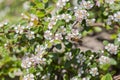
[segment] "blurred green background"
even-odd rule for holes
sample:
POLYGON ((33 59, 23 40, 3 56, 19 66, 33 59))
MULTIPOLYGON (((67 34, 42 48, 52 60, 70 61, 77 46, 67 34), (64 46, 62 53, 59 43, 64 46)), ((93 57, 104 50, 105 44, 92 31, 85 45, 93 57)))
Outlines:
POLYGON ((9 23, 14 23, 18 22, 21 17, 21 13, 27 11, 28 11, 30 6, 29 5, 29 0, 0 0, 0 22, 6 20, 11 22, 9 23))

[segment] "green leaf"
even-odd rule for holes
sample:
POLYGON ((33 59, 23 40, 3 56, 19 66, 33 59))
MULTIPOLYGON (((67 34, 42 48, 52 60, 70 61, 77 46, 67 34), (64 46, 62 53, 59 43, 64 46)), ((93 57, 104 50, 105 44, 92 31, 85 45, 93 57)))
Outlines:
POLYGON ((37 2, 37 7, 40 9, 44 9, 45 7, 45 5, 44 4, 39 2, 38 4, 37 2))
POLYGON ((107 73, 106 75, 101 78, 101 80, 113 80, 111 74, 107 73))
POLYGON ((43 3, 47 3, 49 1, 47 0, 43 0, 43 3))
POLYGON ((110 62, 111 65, 116 65, 118 63, 113 59, 111 59, 110 62))
POLYGON ((106 45, 109 43, 109 42, 105 40, 104 42, 103 40, 103 44, 106 45))
POLYGON ((45 15, 45 13, 41 11, 37 11, 37 16, 40 17, 44 17, 45 15))

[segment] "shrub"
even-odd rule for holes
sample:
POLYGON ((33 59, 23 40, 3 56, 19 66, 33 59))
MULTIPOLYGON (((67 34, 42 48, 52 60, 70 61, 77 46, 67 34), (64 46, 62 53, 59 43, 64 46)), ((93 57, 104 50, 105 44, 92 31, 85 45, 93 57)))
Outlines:
MULTIPOLYGON (((22 13, 22 20, 20 20, 19 24, 14 24, 16 25, 10 26, 11 25, 5 23, 1 23, 1 28, 0 32, 1 36, 1 49, 2 51, 0 53, 4 53, 5 57, 1 56, 3 59, 2 58, 3 64, 0 65, 7 64, 0 70, 2 70, 6 69, 9 65, 9 69, 10 68, 16 67, 11 72, 7 73, 9 76, 14 77, 14 76, 13 72, 20 73, 21 78, 24 80, 100 80, 98 79, 105 80, 112 80, 113 76, 117 74, 118 73, 120 62, 119 64, 120 56, 119 52, 120 38, 119 30, 120 22, 120 8, 119 3, 120 5, 120 0, 87 0, 89 1, 81 0, 31 0, 30 4, 32 9, 28 12, 24 13, 22 13), (82 45, 82 40, 85 36, 92 35, 102 32, 103 31, 107 31, 105 32, 113 31, 111 32, 115 34, 113 35, 112 36, 113 40, 109 41, 103 41, 103 43, 105 47, 103 50, 96 50, 98 51, 91 50, 83 51, 78 47, 82 45), (7 58, 6 56, 7 54, 8 56, 7 58), (20 67, 21 64, 21 69, 20 67)), ((2 71, 1 74, 3 74, 2 71)))

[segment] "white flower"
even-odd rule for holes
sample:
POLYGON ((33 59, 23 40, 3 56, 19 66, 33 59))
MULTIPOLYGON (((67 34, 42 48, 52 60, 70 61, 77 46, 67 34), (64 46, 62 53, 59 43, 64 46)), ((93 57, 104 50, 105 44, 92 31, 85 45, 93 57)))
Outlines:
POLYGON ((105 2, 109 4, 113 4, 115 0, 105 0, 105 2))
POLYGON ((120 34, 119 32, 117 40, 120 42, 120 34))
POLYGON ((82 80, 90 80, 90 78, 89 77, 86 77, 82 78, 82 80))
POLYGON ((81 76, 84 72, 83 68, 82 67, 78 69, 78 76, 81 77, 81 76))
POLYGON ((63 8, 69 0, 58 0, 57 4, 56 4, 58 8, 63 8))
POLYGON ((73 17, 69 14, 62 14, 61 17, 63 19, 67 22, 69 22, 72 18, 73 17))
POLYGON ((22 34, 24 32, 24 28, 26 27, 19 25, 14 28, 16 33, 22 34))
POLYGON ((21 14, 22 18, 26 19, 30 19, 29 18, 26 14, 22 13, 21 14))
POLYGON ((112 54, 116 55, 117 53, 118 46, 116 46, 113 44, 109 43, 106 47, 105 45, 105 49, 112 54))
POLYGON ((38 20, 38 17, 36 15, 32 14, 30 14, 31 19, 29 20, 33 21, 38 20))
POLYGON ((77 61, 77 63, 79 63, 83 64, 83 63, 86 59, 86 57, 82 54, 79 53, 76 57, 77 61))
POLYGON ((91 25, 95 23, 96 19, 92 18, 94 19, 86 19, 86 24, 87 26, 91 25))
POLYGON ((48 29, 52 29, 53 27, 56 23, 57 22, 51 21, 48 25, 48 29))
POLYGON ((8 21, 2 21, 4 22, 0 22, 0 28, 3 27, 3 26, 8 24, 8 21))
MULTIPOLYGON (((46 46, 41 45, 37 45, 35 49, 35 52, 38 54, 42 54, 41 55, 41 57, 43 53, 45 53, 46 46)), ((40 55, 39 55, 39 56, 40 56, 40 55)))
POLYGON ((45 74, 47 75, 43 75, 41 79, 44 80, 49 80, 50 78, 50 73, 45 74))
POLYGON ((59 30, 60 33, 64 35, 66 34, 66 28, 63 26, 61 26, 59 30))
POLYGON ((23 7, 25 10, 29 10, 30 8, 30 3, 31 2, 27 1, 23 3, 23 7))
POLYGON ((99 63, 102 64, 106 64, 110 63, 110 58, 105 56, 101 56, 99 59, 99 63))
POLYGON ((79 80, 77 77, 73 77, 69 80, 79 80))
POLYGON ((27 75, 23 77, 23 80, 34 80, 34 75, 30 73, 31 74, 27 74, 27 75))
POLYGON ((44 36, 44 38, 48 40, 52 40, 53 36, 52 32, 50 30, 46 30, 48 31, 45 31, 44 36))
POLYGON ((30 40, 35 38, 34 33, 33 31, 27 31, 26 33, 26 37, 30 40))
POLYGON ((120 20, 120 11, 119 10, 118 12, 114 13, 113 17, 114 15, 114 21, 119 22, 120 20))
POLYGON ((94 4, 92 3, 90 2, 92 1, 87 1, 83 0, 80 5, 86 9, 91 9, 92 8, 94 4))
POLYGON ((73 58, 72 53, 73 52, 68 52, 64 54, 66 55, 65 56, 67 60, 71 60, 73 58))
POLYGON ((63 40, 62 34, 60 33, 56 33, 54 38, 56 39, 54 40, 63 40))
POLYGON ((87 16, 89 16, 88 12, 85 10, 81 10, 77 9, 79 10, 75 10, 75 16, 77 20, 81 22, 82 20, 87 18, 87 16))
POLYGON ((95 76, 99 74, 98 72, 98 68, 96 67, 90 69, 90 74, 93 76, 95 76))
POLYGON ((28 68, 32 66, 32 62, 31 62, 29 57, 25 57, 22 61, 21 66, 23 68, 28 68))
POLYGON ((41 59, 40 60, 39 56, 33 55, 32 56, 30 59, 33 65, 34 64, 35 65, 39 63, 41 59))

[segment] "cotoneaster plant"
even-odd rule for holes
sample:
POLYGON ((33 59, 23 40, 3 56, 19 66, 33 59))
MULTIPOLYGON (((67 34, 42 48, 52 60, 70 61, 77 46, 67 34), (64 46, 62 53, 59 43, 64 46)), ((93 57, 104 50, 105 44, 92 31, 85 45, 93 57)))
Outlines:
POLYGON ((119 64, 120 58, 119 48, 120 42, 119 28, 120 24, 120 5, 119 7, 120 1, 118 0, 32 0, 30 1, 31 9, 29 12, 23 13, 21 14, 23 19, 17 24, 13 25, 14 26, 9 26, 5 23, 1 23, 2 26, 0 26, 2 30, 1 30, 0 34, 4 35, 6 40, 4 42, 5 49, 7 49, 11 54, 15 54, 15 56, 20 58, 21 62, 21 68, 17 71, 15 72, 21 72, 20 76, 22 80, 101 80, 113 80, 113 76, 118 73, 120 62, 119 64), (82 38, 88 35, 93 34, 97 32, 101 32, 104 30, 108 31, 109 30, 114 30, 117 28, 116 32, 114 32, 115 36, 112 36, 115 38, 111 42, 107 41, 103 42, 105 46, 103 50, 96 51, 92 50, 85 51, 83 52, 79 47, 82 42, 82 38))

